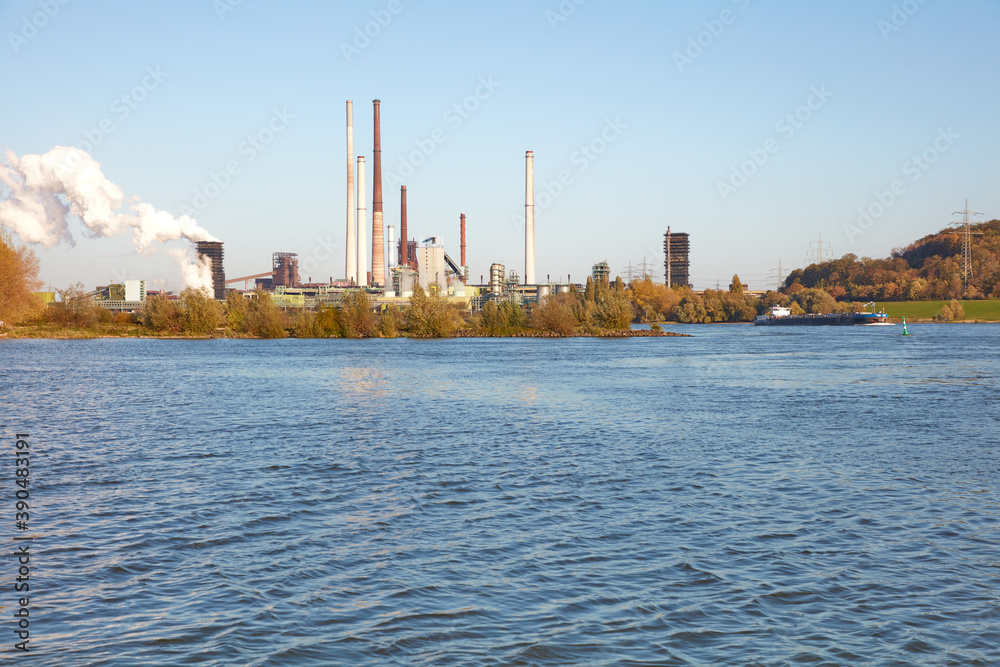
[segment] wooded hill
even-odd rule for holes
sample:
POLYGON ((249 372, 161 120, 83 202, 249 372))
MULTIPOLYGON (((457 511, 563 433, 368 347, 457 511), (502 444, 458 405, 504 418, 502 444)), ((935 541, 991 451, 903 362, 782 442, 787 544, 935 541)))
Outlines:
POLYGON ((891 257, 884 259, 859 258, 853 254, 793 271, 786 279, 783 291, 796 291, 795 283, 807 288, 820 287, 839 300, 860 301, 914 301, 918 300, 1000 298, 1000 220, 995 219, 987 222, 971 225, 971 274, 967 291, 963 277, 963 231, 961 227, 952 227, 921 238, 905 248, 894 250, 891 257))

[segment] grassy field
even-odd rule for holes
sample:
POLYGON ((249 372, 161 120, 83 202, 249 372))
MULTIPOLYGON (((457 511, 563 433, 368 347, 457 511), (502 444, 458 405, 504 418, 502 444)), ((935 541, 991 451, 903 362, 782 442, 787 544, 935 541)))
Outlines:
MULTIPOLYGON (((905 317, 911 320, 931 320, 949 301, 916 301, 914 302, 876 302, 877 311, 883 308, 890 317, 897 318, 905 317)), ((1000 322, 1000 300, 972 300, 960 302, 965 310, 965 319, 972 320, 1000 322)))

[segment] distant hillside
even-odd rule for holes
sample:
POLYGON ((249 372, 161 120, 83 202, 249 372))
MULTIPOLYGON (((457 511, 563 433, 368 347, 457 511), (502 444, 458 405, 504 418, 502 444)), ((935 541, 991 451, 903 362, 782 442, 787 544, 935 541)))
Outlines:
POLYGON ((1000 298, 1000 220, 994 220, 972 225, 971 256, 972 274, 967 292, 963 286, 963 234, 960 228, 948 228, 920 239, 905 248, 894 250, 891 257, 886 259, 859 258, 853 254, 793 271, 786 279, 783 291, 797 291, 796 283, 806 288, 821 287, 840 300, 869 301, 904 301, 911 300, 1000 298))

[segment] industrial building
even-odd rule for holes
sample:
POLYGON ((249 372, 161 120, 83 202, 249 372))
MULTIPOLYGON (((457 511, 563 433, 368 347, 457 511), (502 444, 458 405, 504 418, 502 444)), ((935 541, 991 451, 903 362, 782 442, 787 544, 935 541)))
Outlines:
POLYGON ((602 261, 592 266, 592 277, 595 283, 602 283, 606 285, 610 282, 610 267, 607 261, 602 261))
POLYGON ((141 309, 147 297, 146 280, 127 280, 122 283, 100 286, 91 294, 101 307, 114 312, 133 312, 141 309))
POLYGON ((196 244, 198 258, 207 257, 211 260, 211 271, 214 299, 225 300, 225 277, 223 265, 223 243, 219 242, 205 242, 203 241, 196 244))
POLYGON ((688 233, 672 233, 669 225, 664 237, 665 282, 668 287, 690 287, 689 260, 690 243, 688 233))
MULTIPOLYGON (((320 284, 303 284, 300 277, 298 254, 291 252, 273 252, 270 271, 226 280, 223 265, 224 252, 222 242, 197 242, 197 256, 210 260, 213 296, 224 301, 227 284, 236 288, 240 282, 244 293, 256 288, 267 290, 278 305, 286 307, 313 307, 324 303, 337 304, 349 290, 366 289, 377 306, 408 300, 418 285, 426 291, 433 290, 467 306, 476 307, 489 300, 526 304, 552 292, 567 292, 574 288, 570 285, 538 285, 535 276, 533 151, 525 152, 525 263, 523 281, 516 271, 507 272, 502 264, 492 265, 489 285, 469 286, 469 268, 467 262, 467 214, 459 214, 459 262, 452 260, 440 236, 428 236, 421 242, 411 237, 407 216, 407 186, 402 185, 400 191, 401 206, 399 227, 390 224, 385 230, 382 194, 381 154, 381 103, 377 98, 373 103, 373 148, 372 217, 369 229, 365 156, 354 154, 353 101, 347 100, 347 202, 345 274, 344 280, 320 284)), ((124 296, 115 290, 113 297, 124 296)))
POLYGON ((298 268, 298 257, 297 253, 275 252, 272 256, 272 279, 274 287, 299 287, 300 283, 298 268))

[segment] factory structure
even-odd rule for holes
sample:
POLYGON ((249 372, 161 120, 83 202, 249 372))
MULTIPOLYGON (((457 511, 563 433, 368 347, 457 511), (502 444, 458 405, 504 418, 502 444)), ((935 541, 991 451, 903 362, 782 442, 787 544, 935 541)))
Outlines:
MULTIPOLYGON (((346 101, 346 179, 345 276, 318 282, 300 276, 298 254, 291 252, 273 252, 270 269, 250 275, 226 279, 223 263, 224 251, 222 242, 197 242, 196 247, 198 262, 210 265, 213 297, 223 301, 228 291, 247 293, 260 289, 271 293, 276 305, 287 307, 314 307, 324 303, 337 304, 349 290, 366 290, 378 308, 410 300, 417 285, 425 291, 438 293, 464 308, 479 309, 489 300, 524 305, 551 294, 583 289, 571 283, 568 275, 566 283, 539 282, 536 275, 534 208, 534 151, 525 151, 524 238, 524 258, 523 275, 499 262, 491 263, 488 280, 482 275, 478 284, 471 284, 466 242, 467 215, 458 213, 459 240, 458 262, 453 258, 438 235, 412 238, 408 222, 407 185, 400 186, 399 226, 385 225, 383 199, 381 133, 381 101, 376 98, 373 102, 373 129, 371 213, 369 218, 366 185, 366 155, 355 155, 353 101, 346 101)), ((689 242, 687 233, 671 233, 669 226, 664 237, 665 276, 668 286, 687 286, 689 282, 689 242)), ((610 269, 605 261, 594 266, 594 280, 609 279, 610 269)), ((139 294, 133 286, 129 295, 139 294)), ((146 296, 143 282, 142 301, 146 296)), ((130 301, 123 298, 108 301, 130 301)))
POLYGON ((689 258, 690 249, 689 234, 685 233, 672 233, 669 225, 664 236, 664 266, 665 284, 669 287, 690 287, 689 258))

